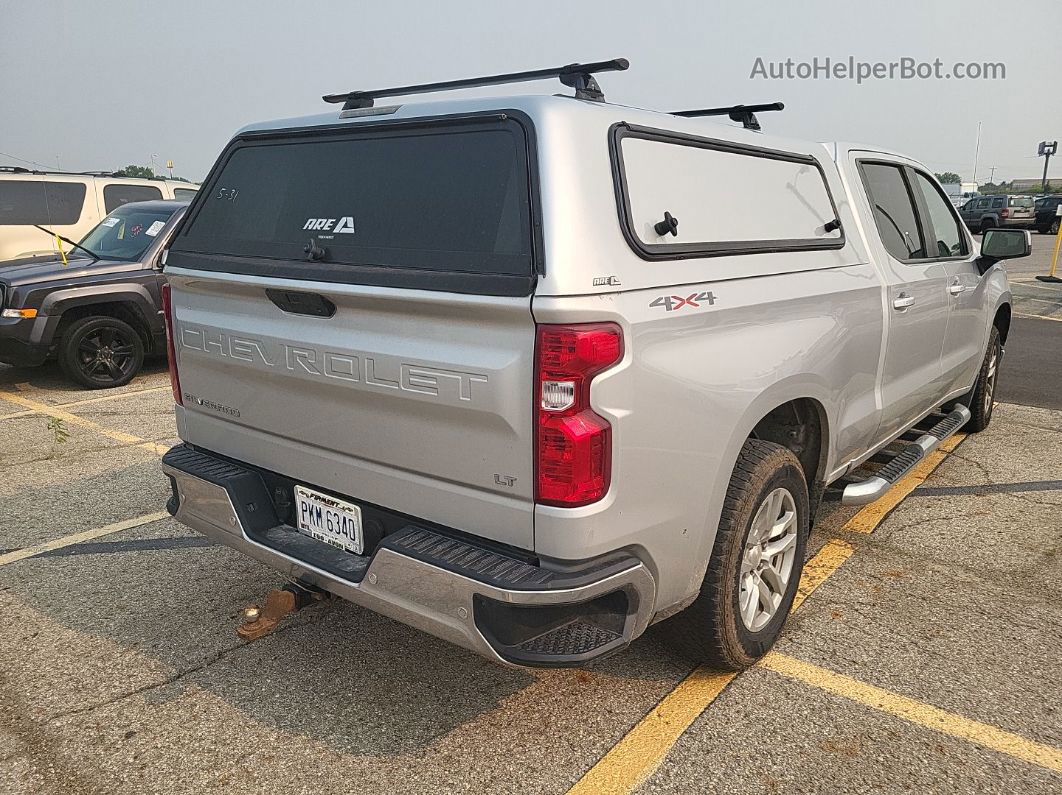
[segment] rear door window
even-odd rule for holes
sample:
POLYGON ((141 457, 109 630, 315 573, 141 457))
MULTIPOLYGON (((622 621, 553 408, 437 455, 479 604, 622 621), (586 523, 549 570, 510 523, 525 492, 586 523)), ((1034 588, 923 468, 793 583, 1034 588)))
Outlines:
POLYGON ((174 200, 191 200, 195 195, 197 191, 195 189, 185 188, 173 188, 174 200))
POLYGON ((80 182, 61 182, 30 180, 0 180, 0 225, 27 225, 58 226, 75 224, 79 221, 85 201, 86 185, 80 182))
POLYGON ((916 215, 915 204, 901 166, 889 164, 864 162, 860 165, 866 189, 872 205, 877 228, 884 246, 892 256, 900 260, 918 259, 925 257, 925 248, 916 215))
POLYGON ((162 199, 162 192, 158 187, 152 186, 113 184, 109 184, 104 187, 104 200, 106 212, 110 213, 114 209, 126 203, 162 199))
POLYGON ((424 288, 433 289, 433 274, 448 273, 529 277, 533 272, 528 158, 522 127, 512 119, 490 121, 328 131, 311 135, 268 137, 241 142, 224 157, 171 248, 169 265, 180 263, 185 253, 225 259, 225 266, 201 257, 185 265, 285 277, 389 284, 386 274, 421 274, 424 288), (373 281, 364 282, 365 271, 372 270, 373 281))

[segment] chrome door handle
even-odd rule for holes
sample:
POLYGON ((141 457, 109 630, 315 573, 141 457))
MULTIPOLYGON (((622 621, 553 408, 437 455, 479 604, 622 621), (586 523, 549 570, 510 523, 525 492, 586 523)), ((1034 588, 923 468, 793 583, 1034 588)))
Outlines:
POLYGON ((966 287, 957 279, 948 287, 949 291, 951 295, 956 295, 960 294, 965 291, 966 287))
POLYGON ((900 293, 898 297, 894 299, 893 304, 895 309, 903 311, 915 304, 915 298, 904 293, 900 293))

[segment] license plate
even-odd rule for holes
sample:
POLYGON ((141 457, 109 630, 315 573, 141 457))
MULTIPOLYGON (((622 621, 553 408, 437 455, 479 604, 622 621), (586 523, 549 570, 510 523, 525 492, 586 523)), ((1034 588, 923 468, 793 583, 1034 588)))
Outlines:
POLYGON ((359 506, 296 484, 294 490, 297 528, 299 532, 337 548, 356 554, 362 554, 364 546, 361 513, 359 506))

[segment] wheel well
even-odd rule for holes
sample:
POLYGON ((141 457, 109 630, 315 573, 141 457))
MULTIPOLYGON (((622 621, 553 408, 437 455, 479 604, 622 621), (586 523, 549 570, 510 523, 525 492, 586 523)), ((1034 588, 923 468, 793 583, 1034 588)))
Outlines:
POLYGON ((996 313, 993 324, 998 330, 1002 344, 1005 344, 1010 329, 1012 312, 1009 304, 1004 304, 999 307, 996 313))
POLYGON ((814 500, 824 487, 828 433, 828 424, 823 406, 815 400, 808 397, 790 401, 775 408, 760 420, 754 428, 749 437, 779 444, 791 450, 800 462, 814 500))
POLYGON ((136 330, 143 342, 146 351, 152 352, 152 336, 145 320, 139 311, 133 304, 122 302, 105 302, 93 304, 83 305, 71 307, 63 312, 55 334, 56 342, 60 341, 67 328, 73 323, 85 317, 100 316, 114 317, 127 323, 136 330))

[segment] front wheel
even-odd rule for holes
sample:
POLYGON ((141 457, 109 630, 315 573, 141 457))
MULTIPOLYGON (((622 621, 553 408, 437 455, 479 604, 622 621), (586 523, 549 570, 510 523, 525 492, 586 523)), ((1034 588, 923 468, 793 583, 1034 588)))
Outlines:
POLYGON ((1060 225, 1060 221, 1057 217, 1051 224, 1047 231, 1048 234, 1057 235, 1059 231, 1060 225))
POLYGON ((141 369, 145 355, 144 344, 138 333, 128 324, 116 318, 101 316, 83 318, 74 322, 63 335, 58 354, 59 363, 66 375, 79 384, 92 389, 117 387, 128 383, 141 369))
POLYGON ((809 525, 809 502, 807 485, 800 463, 791 451, 775 443, 749 439, 742 448, 729 485, 714 546, 699 596, 688 608, 659 625, 657 631, 663 640, 684 656, 717 669, 738 670, 751 666, 773 646, 792 607, 803 566, 809 525))
POLYGON ((973 389, 962 401, 969 409, 972 415, 965 428, 970 432, 979 432, 987 428, 991 420, 994 407, 994 395, 998 378, 998 369, 1002 354, 1002 346, 998 330, 994 325, 991 330, 987 349, 973 389))

